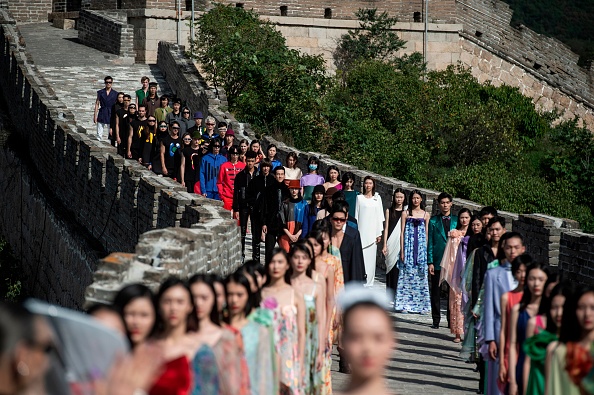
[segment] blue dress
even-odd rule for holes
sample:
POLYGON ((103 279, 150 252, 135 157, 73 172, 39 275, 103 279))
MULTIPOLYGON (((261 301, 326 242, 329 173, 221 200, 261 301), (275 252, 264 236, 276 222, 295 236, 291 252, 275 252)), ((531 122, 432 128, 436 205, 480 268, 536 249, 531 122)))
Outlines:
POLYGON ((427 248, 425 222, 424 218, 407 217, 404 233, 404 262, 400 263, 400 270, 396 295, 394 305, 395 310, 410 313, 419 313, 424 314, 431 311, 430 299, 428 283, 427 248))
POLYGON ((518 394, 522 395, 523 389, 523 372, 525 357, 526 356, 523 345, 526 339, 526 330, 529 319, 531 318, 527 310, 524 310, 519 313, 517 325, 517 331, 516 335, 517 339, 517 345, 519 350, 517 355, 516 376, 516 380, 518 387, 518 394))
POLYGON ((193 361, 192 366, 194 374, 194 390, 192 391, 192 395, 217 395, 220 393, 219 370, 213 349, 207 345, 202 345, 196 354, 193 361))

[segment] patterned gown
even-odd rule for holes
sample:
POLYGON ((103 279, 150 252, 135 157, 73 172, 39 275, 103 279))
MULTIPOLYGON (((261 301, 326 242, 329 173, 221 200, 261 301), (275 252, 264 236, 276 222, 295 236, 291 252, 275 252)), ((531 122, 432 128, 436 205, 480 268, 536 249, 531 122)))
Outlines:
MULTIPOLYGON (((322 373, 324 384, 321 394, 328 395, 332 394, 331 372, 332 356, 332 346, 338 337, 340 328, 340 321, 337 314, 336 305, 332 311, 331 326, 329 331, 328 340, 329 348, 325 349, 324 364, 322 373)), ((342 264, 340 258, 330 254, 324 262, 329 266, 333 267, 335 275, 334 276, 334 296, 338 295, 344 288, 344 278, 342 264)))
POLYGON ((319 342, 318 319, 316 311, 316 298, 315 293, 317 284, 316 282, 310 295, 304 294, 304 298, 306 315, 305 353, 304 357, 305 362, 304 394, 313 395, 321 394, 322 388, 322 372, 317 370, 316 363, 319 347, 319 342))
POLYGON ((404 234, 404 261, 401 265, 398 282, 398 287, 394 304, 395 310, 410 313, 416 313, 427 314, 431 309, 428 285, 427 244, 424 218, 407 217, 404 234))
POLYGON ((241 333, 243 340, 245 355, 247 361, 249 372, 251 395, 274 395, 278 394, 278 384, 275 380, 271 380, 271 377, 275 377, 275 358, 273 332, 273 316, 272 311, 266 309, 258 308, 248 318, 249 322, 241 329, 241 333))
POLYGON ((297 309, 294 303, 294 290, 291 297, 291 304, 280 307, 274 297, 266 298, 262 303, 263 307, 271 309, 274 314, 274 339, 280 363, 279 369, 280 383, 280 395, 301 395, 300 387, 301 381, 301 367, 299 359, 298 340, 297 309))

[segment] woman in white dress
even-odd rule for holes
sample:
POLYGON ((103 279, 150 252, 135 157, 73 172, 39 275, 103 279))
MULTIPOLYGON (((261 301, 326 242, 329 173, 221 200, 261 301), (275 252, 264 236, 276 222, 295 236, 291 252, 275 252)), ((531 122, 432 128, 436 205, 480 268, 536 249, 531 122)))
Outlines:
POLYGON ((355 214, 361 239, 363 250, 365 268, 367 279, 366 286, 373 286, 374 282, 377 251, 377 245, 381 240, 384 218, 383 206, 381 198, 375 191, 375 180, 370 176, 364 177, 363 194, 357 196, 357 205, 355 214))

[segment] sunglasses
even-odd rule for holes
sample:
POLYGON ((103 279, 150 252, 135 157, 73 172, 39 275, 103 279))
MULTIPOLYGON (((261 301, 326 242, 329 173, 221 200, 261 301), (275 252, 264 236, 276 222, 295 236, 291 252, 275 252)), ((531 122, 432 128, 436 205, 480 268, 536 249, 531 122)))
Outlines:
POLYGON ((342 223, 346 222, 346 218, 332 217, 332 221, 340 223, 342 223))
POLYGON ((151 123, 155 123, 156 121, 157 120, 153 120, 149 119, 148 122, 151 123))
POLYGON ((128 107, 130 108, 128 109, 136 109, 136 106, 132 105, 128 107))
POLYGON ((178 130, 181 128, 179 127, 172 127, 173 130, 178 130))
POLYGON ((193 140, 190 138, 184 138, 183 141, 191 142, 193 140))
POLYGON ((183 114, 190 114, 190 112, 186 111, 184 111, 183 114))
POLYGON ((129 99, 125 99, 122 101, 126 102, 130 102, 132 100, 129 99))
POLYGON ((206 125, 209 125, 213 126, 216 124, 212 123, 206 123, 206 125))
POLYGON ((162 124, 158 126, 161 128, 167 128, 167 125, 166 124, 162 124))
POLYGON ((221 146, 219 145, 214 145, 213 148, 221 148, 221 146))

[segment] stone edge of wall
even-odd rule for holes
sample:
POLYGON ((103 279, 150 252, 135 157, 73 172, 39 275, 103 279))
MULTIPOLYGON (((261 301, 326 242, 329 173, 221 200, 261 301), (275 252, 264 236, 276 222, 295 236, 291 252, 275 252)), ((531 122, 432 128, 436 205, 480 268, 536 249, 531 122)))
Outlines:
POLYGON ((117 55, 128 61, 128 63, 134 63, 135 54, 133 46, 134 38, 134 27, 127 23, 127 17, 125 13, 112 12, 93 10, 80 10, 77 29, 79 39, 83 44, 99 50, 117 55))
POLYGON ((25 138, 35 167, 44 177, 40 180, 69 212, 70 216, 89 231, 87 236, 97 241, 106 252, 126 251, 127 265, 134 267, 134 271, 123 276, 117 275, 119 269, 113 271, 113 259, 108 256, 99 262, 93 284, 88 287, 86 294, 86 304, 105 299, 125 282, 139 281, 154 287, 165 272, 185 276, 201 271, 227 274, 238 266, 241 258, 240 235, 237 225, 220 203, 189 193, 177 182, 158 176, 136 163, 120 157, 109 144, 91 139, 84 129, 76 124, 74 116, 54 94, 50 85, 36 68, 10 15, 4 10, 0 10, 0 15, 3 43, 1 55, 2 67, 5 71, 1 79, 7 101, 14 104, 9 108, 11 117, 22 121, 15 125, 16 131, 25 138))

